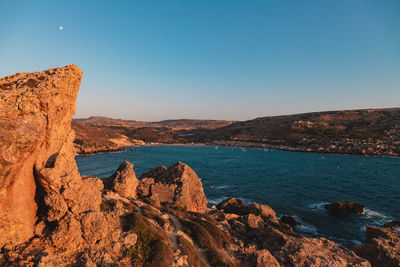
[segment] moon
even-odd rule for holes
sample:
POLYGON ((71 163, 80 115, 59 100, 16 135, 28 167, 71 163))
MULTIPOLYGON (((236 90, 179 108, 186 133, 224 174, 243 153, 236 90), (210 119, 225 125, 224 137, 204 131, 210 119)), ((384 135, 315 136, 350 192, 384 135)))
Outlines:
POLYGON ((62 31, 63 30, 63 26, 59 26, 59 30, 62 31))

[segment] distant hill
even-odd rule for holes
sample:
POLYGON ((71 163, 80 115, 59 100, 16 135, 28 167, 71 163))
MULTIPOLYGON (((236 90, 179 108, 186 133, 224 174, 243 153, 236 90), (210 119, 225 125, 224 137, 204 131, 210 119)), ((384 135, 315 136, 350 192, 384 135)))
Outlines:
POLYGON ((288 147, 303 151, 313 151, 358 154, 373 154, 398 155, 400 151, 400 108, 391 108, 389 109, 374 109, 316 112, 291 115, 263 117, 241 122, 236 122, 224 127, 209 131, 202 131, 192 132, 188 137, 195 142, 223 141, 221 143, 233 144, 247 143, 264 144, 276 147, 288 147))
POLYGON ((179 130, 186 129, 186 130, 202 128, 207 129, 213 129, 223 127, 231 124, 233 121, 215 120, 186 119, 167 120, 156 122, 150 122, 134 120, 129 120, 115 119, 106 117, 98 116, 93 116, 88 118, 73 119, 73 121, 81 124, 95 126, 120 126, 132 128, 150 127, 157 128, 170 128, 175 130, 179 130))
MULTIPOLYGON (((104 131, 105 136, 112 132, 128 138, 142 140, 147 143, 206 143, 218 145, 251 146, 313 152, 382 155, 400 156, 400 108, 389 108, 387 109, 371 109, 317 112, 289 115, 263 117, 245 121, 195 120, 188 119, 168 120, 157 122, 149 122, 115 119, 104 117, 92 117, 85 119, 75 119, 74 123, 88 127, 95 127, 97 131, 104 131)), ((83 140, 86 139, 78 132, 77 136, 83 140)), ((93 142, 88 139, 97 137, 88 137, 87 143, 93 142)))
POLYGON ((82 124, 76 122, 72 122, 71 125, 72 128, 75 132, 75 136, 74 145, 77 150, 78 154, 86 154, 104 152, 116 151, 120 150, 124 147, 129 146, 140 144, 144 144, 141 141, 134 140, 107 127, 102 127, 90 126, 82 124))
POLYGON ((72 128, 75 130, 76 136, 74 144, 80 154, 122 150, 125 146, 135 145, 139 145, 143 142, 150 143, 158 143, 171 144, 185 142, 187 141, 179 137, 175 133, 180 131, 206 129, 208 130, 230 125, 232 121, 212 120, 179 119, 177 120, 166 120, 158 122, 147 122, 143 121, 115 119, 101 116, 91 116, 93 117, 82 119, 73 119, 72 128))

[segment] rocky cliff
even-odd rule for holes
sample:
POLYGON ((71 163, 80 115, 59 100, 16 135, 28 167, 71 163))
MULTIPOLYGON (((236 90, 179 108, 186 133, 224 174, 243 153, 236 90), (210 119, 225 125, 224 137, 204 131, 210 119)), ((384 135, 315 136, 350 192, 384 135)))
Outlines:
MULTIPOLYGON (((138 179, 131 163, 123 162, 113 175, 103 180, 93 177, 80 177, 74 158, 75 153, 73 145, 74 135, 70 125, 81 77, 81 71, 74 65, 38 73, 25 73, 3 78, 0 82, 1 104, 1 131, 0 238, 0 265, 5 266, 191 266, 370 266, 369 261, 329 240, 303 237, 297 233, 288 225, 277 220, 275 212, 268 205, 246 204, 237 199, 231 198, 214 207, 208 208, 200 179, 188 165, 179 162, 168 167, 161 166, 151 170, 138 179)), ((357 252, 361 255, 376 250, 376 244, 371 242, 357 252)), ((393 253, 393 257, 384 258, 385 262, 397 260, 398 254, 393 253)))
MULTIPOLYGON (((61 152, 69 150, 65 147, 74 134, 70 129, 71 117, 75 112, 75 104, 81 80, 82 73, 78 67, 72 65, 61 68, 51 69, 43 72, 21 73, 0 79, 0 209, 0 246, 17 244, 28 239, 33 236, 33 226, 37 219, 38 205, 37 199, 41 193, 40 184, 47 187, 54 187, 54 190, 60 190, 60 179, 53 182, 47 173, 54 169, 55 160, 59 157, 61 152)), ((73 172, 79 178, 72 153, 69 158, 71 166, 63 166, 63 171, 73 172)))

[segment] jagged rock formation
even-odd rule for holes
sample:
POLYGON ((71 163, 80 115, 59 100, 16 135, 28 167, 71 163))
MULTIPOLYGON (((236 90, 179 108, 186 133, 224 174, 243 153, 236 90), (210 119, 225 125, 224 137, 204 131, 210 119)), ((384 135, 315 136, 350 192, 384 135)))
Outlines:
MULTIPOLYGON (((266 205, 259 206, 255 203, 246 205, 240 200, 232 198, 220 203, 217 208, 224 211, 220 216, 226 220, 224 224, 231 229, 234 236, 247 247, 246 256, 250 260, 258 255, 259 250, 265 251, 266 250, 283 266, 370 266, 367 261, 355 256, 355 254, 339 246, 334 242, 321 238, 317 239, 304 237, 298 234, 285 224, 278 223, 275 212, 266 205), (263 212, 266 208, 262 209, 261 206, 267 206, 271 212, 263 212)), ((270 266, 268 264, 259 266, 270 266)))
POLYGON ((106 188, 114 191, 121 196, 129 198, 136 198, 137 194, 136 192, 139 181, 136 177, 136 175, 133 169, 133 164, 126 161, 120 164, 120 165, 114 174, 107 178, 103 179, 103 182, 106 188))
POLYGON ((222 210, 226 213, 231 214, 244 215, 248 215, 252 218, 258 218, 250 215, 254 215, 262 217, 263 219, 271 222, 277 224, 278 222, 275 211, 267 205, 259 205, 256 203, 249 204, 245 204, 242 200, 234 198, 230 198, 223 201, 216 206, 216 208, 222 210))
POLYGON ((365 244, 358 245, 353 249, 358 255, 369 260, 373 266, 384 266, 391 267, 400 266, 400 232, 394 229, 398 225, 394 224, 387 227, 368 226, 366 229, 366 240, 365 244))
POLYGON ((0 80, 1 96, 1 147, 0 222, 1 236, 0 266, 7 266, 169 266, 371 266, 368 261, 326 239, 306 238, 293 231, 291 227, 278 221, 275 213, 268 205, 246 204, 240 200, 232 198, 222 202, 216 207, 208 208, 201 183, 195 172, 187 165, 179 162, 168 167, 158 167, 144 174, 138 181, 130 163, 124 161, 113 175, 103 181, 94 177, 80 177, 74 158, 75 152, 73 146, 74 135, 70 125, 82 72, 75 66, 67 66, 39 73, 19 74, 0 80))
POLYGON ((205 196, 201 182, 198 178, 197 175, 188 165, 179 162, 172 165, 167 168, 163 166, 155 168, 144 174, 140 177, 142 182, 139 187, 140 197, 149 199, 153 205, 159 206, 160 203, 168 203, 185 210, 197 212, 203 212, 207 206, 207 200, 205 196))

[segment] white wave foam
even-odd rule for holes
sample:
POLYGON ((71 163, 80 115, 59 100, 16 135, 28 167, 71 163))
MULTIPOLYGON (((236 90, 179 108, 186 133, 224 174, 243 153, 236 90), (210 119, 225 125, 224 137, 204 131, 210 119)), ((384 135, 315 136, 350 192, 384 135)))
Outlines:
POLYGON ((365 211, 364 216, 370 220, 372 220, 372 222, 371 224, 380 226, 386 223, 392 219, 391 217, 376 211, 373 211, 369 209, 365 209, 365 211))
POLYGON ((209 199, 208 202, 214 205, 216 205, 223 201, 224 200, 228 198, 229 197, 225 197, 225 196, 220 198, 214 199, 209 199))
POLYGON ((369 209, 365 209, 365 213, 364 213, 366 217, 371 218, 376 218, 387 219, 389 218, 385 215, 376 211, 374 211, 369 209))
MULTIPOLYGON (((300 223, 300 225, 295 226, 295 229, 299 231, 299 232, 308 233, 312 234, 317 235, 319 234, 316 227, 314 225, 306 223, 299 218, 299 217, 295 215, 291 215, 296 221, 300 223)), ((285 215, 281 215, 276 217, 280 220, 282 216, 284 216, 285 215)))
POLYGON ((299 218, 299 217, 294 215, 293 217, 297 220, 296 221, 300 223, 301 225, 296 226, 295 228, 299 231, 304 233, 308 233, 316 235, 318 235, 318 233, 317 229, 314 225, 306 223, 299 218))
POLYGON ((230 187, 227 185, 215 186, 211 185, 210 188, 215 189, 224 189, 230 187))
POLYGON ((317 228, 314 225, 308 224, 302 222, 300 226, 296 226, 297 229, 302 232, 310 233, 315 235, 319 235, 318 234, 317 228))

